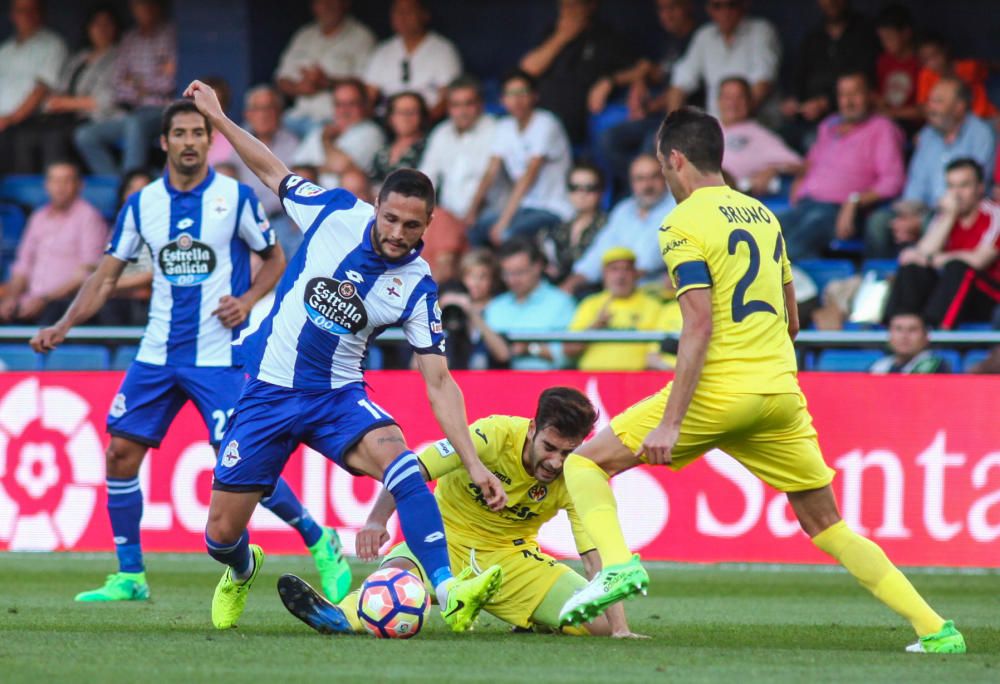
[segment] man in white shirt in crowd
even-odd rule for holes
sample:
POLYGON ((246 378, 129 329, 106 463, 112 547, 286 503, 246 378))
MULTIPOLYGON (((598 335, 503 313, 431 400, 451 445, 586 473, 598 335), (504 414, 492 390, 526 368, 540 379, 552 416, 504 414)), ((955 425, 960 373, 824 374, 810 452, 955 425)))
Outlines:
POLYGON ((421 0, 394 0, 390 12, 390 22, 395 35, 377 46, 364 72, 364 80, 368 84, 370 100, 376 101, 379 96, 386 98, 403 91, 413 91, 420 94, 428 106, 434 119, 440 118, 445 110, 445 91, 447 84, 460 75, 462 70, 461 58, 453 44, 438 33, 429 30, 430 14, 421 0))
POLYGON ((0 45, 0 173, 23 173, 32 171, 33 161, 15 159, 12 144, 18 133, 18 126, 36 112, 50 89, 56 87, 67 52, 65 44, 59 36, 44 26, 42 0, 15 0, 11 3, 10 18, 15 33, 0 45))
POLYGON ((502 85, 502 102, 509 115, 497 122, 490 162, 473 198, 469 216, 477 215, 502 168, 514 186, 501 211, 484 211, 469 230, 469 241, 474 247, 490 243, 497 245, 514 236, 531 237, 545 228, 555 226, 570 219, 575 214, 566 189, 566 180, 572 161, 570 143, 561 122, 549 111, 537 108, 537 87, 535 79, 524 71, 515 70, 504 79, 502 85))
POLYGON ((329 93, 337 80, 349 76, 360 77, 375 45, 375 37, 371 30, 348 14, 351 6, 351 0, 313 0, 311 4, 315 21, 297 31, 282 54, 274 78, 283 94, 295 98, 294 106, 285 114, 285 125, 300 138, 305 136, 314 128, 331 120, 334 114, 329 93))
POLYGON ((319 180, 324 187, 337 187, 341 176, 354 168, 370 175, 375 155, 385 143, 385 137, 381 128, 371 120, 367 88, 361 80, 353 77, 339 81, 335 87, 332 96, 335 112, 333 121, 312 131, 302 142, 295 154, 294 161, 295 165, 308 165, 317 167, 320 173, 319 180))
POLYGON ((718 101, 719 87, 723 79, 734 76, 742 76, 751 84, 753 110, 757 111, 772 93, 779 71, 781 52, 780 40, 773 26, 764 19, 746 16, 747 0, 707 0, 707 13, 712 20, 697 30, 685 54, 674 67, 670 88, 667 93, 667 112, 673 111, 684 105, 688 96, 705 84, 707 111, 714 116, 719 116, 718 101))

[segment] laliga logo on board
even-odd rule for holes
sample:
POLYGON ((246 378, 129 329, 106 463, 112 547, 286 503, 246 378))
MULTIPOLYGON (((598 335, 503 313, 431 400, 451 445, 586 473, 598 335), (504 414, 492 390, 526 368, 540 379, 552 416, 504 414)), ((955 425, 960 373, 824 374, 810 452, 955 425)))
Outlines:
POLYGON ((89 419, 90 407, 86 400, 64 387, 41 387, 37 378, 29 378, 11 388, 0 400, 0 542, 6 542, 7 549, 44 551, 73 547, 85 531, 94 512, 98 491, 104 480, 101 442, 98 431, 89 419))

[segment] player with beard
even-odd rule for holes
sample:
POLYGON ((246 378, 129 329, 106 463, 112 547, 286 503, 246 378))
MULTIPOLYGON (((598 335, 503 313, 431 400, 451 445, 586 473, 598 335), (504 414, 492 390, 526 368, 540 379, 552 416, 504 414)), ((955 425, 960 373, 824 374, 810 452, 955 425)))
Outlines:
MULTIPOLYGON (((30 342, 35 351, 48 352, 61 343, 73 326, 92 317, 111 295, 126 265, 148 246, 152 253, 154 275, 149 320, 137 355, 111 405, 107 426, 111 439, 106 452, 107 504, 120 570, 109 576, 102 587, 76 595, 78 602, 144 600, 150 596, 139 537, 144 498, 139 483, 139 468, 149 448, 157 448, 173 420, 186 401, 194 401, 209 431, 210 442, 217 449, 244 382, 244 375, 233 345, 254 304, 274 287, 286 263, 258 199, 250 188, 213 171, 206 161, 213 128, 190 100, 178 100, 164 110, 160 145, 167 154, 166 175, 129 197, 121 211, 105 257, 83 286, 64 316, 53 326, 42 329, 30 342), (256 276, 251 276, 250 252, 258 253, 263 263, 256 276)), ((351 576, 335 533, 316 524, 283 480, 262 503, 297 530, 312 553, 329 596, 339 598, 348 592, 351 576)))

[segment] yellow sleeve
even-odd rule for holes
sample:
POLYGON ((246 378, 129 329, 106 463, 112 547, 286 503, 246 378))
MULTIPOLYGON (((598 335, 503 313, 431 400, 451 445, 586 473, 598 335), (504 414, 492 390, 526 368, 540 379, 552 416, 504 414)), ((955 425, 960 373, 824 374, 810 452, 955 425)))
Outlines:
POLYGON ((436 480, 448 473, 462 467, 462 461, 448 439, 442 439, 425 448, 417 457, 428 473, 430 481, 436 480))
POLYGON ((781 258, 782 280, 782 284, 785 285, 793 281, 793 276, 791 270, 791 264, 787 254, 785 242, 782 233, 781 238, 781 258))
POLYGON ((569 331, 577 331, 584 330, 590 327, 595 321, 601 305, 600 299, 601 294, 589 296, 582 300, 578 305, 571 321, 568 327, 569 331))
MULTIPOLYGON (((488 416, 472 423, 469 429, 474 447, 481 461, 487 466, 495 463, 497 450, 505 443, 503 416, 488 416)), ((447 439, 443 439, 426 448, 418 457, 429 475, 431 480, 435 480, 444 475, 463 466, 457 452, 447 439)))
POLYGON ((676 289, 677 298, 689 289, 712 287, 712 280, 707 261, 707 257, 702 246, 695 236, 675 225, 661 228, 660 239, 661 251, 672 281, 676 289))
POLYGON ((567 493, 565 509, 570 523, 576 547, 579 554, 582 555, 587 552, 596 549, 596 546, 586 532, 578 515, 567 493))

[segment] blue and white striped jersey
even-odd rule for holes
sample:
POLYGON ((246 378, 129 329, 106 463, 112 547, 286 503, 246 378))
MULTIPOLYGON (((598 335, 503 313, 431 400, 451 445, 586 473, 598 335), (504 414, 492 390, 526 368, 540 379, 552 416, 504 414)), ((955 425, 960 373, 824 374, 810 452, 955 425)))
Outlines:
POLYGON ((273 307, 256 331, 243 342, 247 373, 267 383, 298 389, 334 389, 363 379, 362 366, 369 344, 388 327, 401 325, 411 346, 418 353, 444 354, 444 339, 437 300, 437 287, 430 274, 429 266, 419 255, 422 245, 397 262, 384 259, 374 248, 371 237, 375 208, 343 189, 326 190, 292 174, 283 180, 279 192, 285 210, 294 222, 304 229, 305 237, 277 287, 273 307))
POLYGON ((182 192, 172 187, 166 175, 131 196, 119 214, 115 230, 106 253, 122 260, 134 260, 145 242, 151 248, 153 263, 153 288, 148 323, 136 359, 149 364, 179 366, 234 366, 234 342, 241 328, 227 329, 213 313, 224 295, 241 296, 251 285, 250 251, 263 252, 275 245, 275 237, 259 202, 250 187, 210 170, 205 180, 190 191, 182 192))

